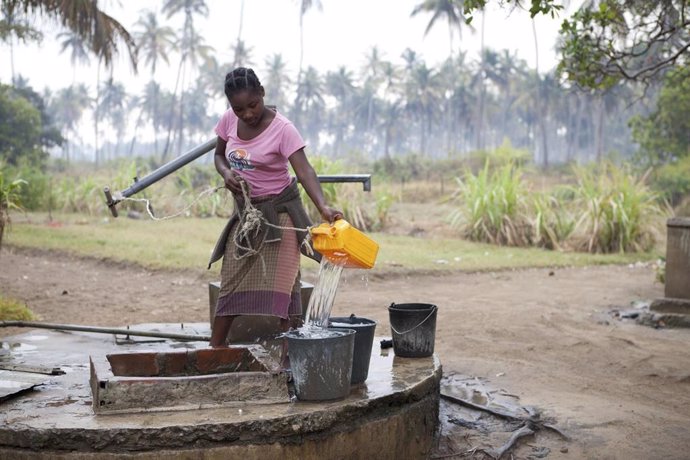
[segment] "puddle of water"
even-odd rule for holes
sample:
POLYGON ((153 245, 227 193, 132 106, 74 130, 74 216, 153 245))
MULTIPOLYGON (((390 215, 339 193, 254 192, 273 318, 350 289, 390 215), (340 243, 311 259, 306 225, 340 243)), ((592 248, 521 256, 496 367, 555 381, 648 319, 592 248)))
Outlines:
POLYGON ((19 389, 26 386, 28 384, 25 382, 19 382, 4 380, 0 380, 0 389, 19 389))
POLYGON ((5 362, 9 361, 17 363, 21 362, 22 357, 35 353, 37 349, 37 346, 24 343, 14 343, 0 342, 0 362, 5 362))
POLYGON ((32 341, 40 341, 47 340, 49 336, 45 335, 34 334, 30 334, 24 337, 27 338, 25 339, 32 341))

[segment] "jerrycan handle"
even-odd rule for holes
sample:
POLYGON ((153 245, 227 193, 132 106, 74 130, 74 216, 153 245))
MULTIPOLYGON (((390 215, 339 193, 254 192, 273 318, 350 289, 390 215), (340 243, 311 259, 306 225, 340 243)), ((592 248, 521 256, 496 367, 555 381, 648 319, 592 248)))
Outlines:
POLYGON ((311 231, 312 235, 326 235, 331 237, 335 237, 337 230, 335 226, 326 224, 322 224, 316 227, 312 227, 310 231, 311 231))

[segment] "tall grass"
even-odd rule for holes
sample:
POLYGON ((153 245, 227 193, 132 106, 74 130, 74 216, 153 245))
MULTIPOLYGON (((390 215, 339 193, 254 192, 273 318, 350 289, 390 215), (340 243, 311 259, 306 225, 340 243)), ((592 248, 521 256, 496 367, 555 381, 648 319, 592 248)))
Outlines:
POLYGON ((27 321, 35 319, 34 314, 29 310, 27 306, 14 299, 5 297, 0 293, 0 321, 27 321))
POLYGON ((460 233, 470 240, 510 246, 536 246, 554 250, 576 250, 594 253, 629 252, 644 252, 652 249, 661 236, 663 218, 669 214, 659 198, 645 183, 648 173, 638 177, 630 169, 607 163, 588 168, 575 167, 576 185, 559 187, 537 193, 530 191, 523 178, 522 169, 511 162, 492 170, 488 159, 483 169, 474 174, 468 170, 462 179, 458 179, 458 189, 455 195, 459 206, 451 215, 451 224, 460 229, 460 233))
POLYGON ((4 172, 3 164, 0 162, 0 247, 2 247, 3 237, 5 230, 11 223, 10 212, 12 210, 22 210, 20 198, 20 193, 21 189, 27 182, 20 178, 12 180, 6 178, 4 172))
POLYGON ((569 205, 570 201, 564 194, 557 192, 553 193, 543 192, 533 194, 530 201, 531 209, 530 219, 532 224, 532 241, 533 245, 553 250, 561 250, 568 249, 567 242, 573 233, 576 222, 575 217, 569 205))
POLYGON ((581 233, 578 248, 594 253, 626 252, 631 251, 646 251, 652 248, 659 236, 659 221, 668 215, 668 211, 660 204, 658 195, 652 191, 645 183, 649 173, 638 176, 625 167, 617 167, 610 163, 603 163, 597 168, 575 168, 578 185, 575 189, 575 198, 582 213, 577 225, 581 233))
POLYGON ((521 170, 511 161, 496 169, 490 168, 490 161, 486 160, 484 168, 475 175, 471 171, 467 171, 462 179, 457 178, 458 189, 454 197, 460 201, 460 207, 451 214, 451 225, 460 229, 461 234, 470 240, 510 246, 527 246, 530 242, 530 227, 528 217, 525 213, 526 205, 527 188, 521 176, 521 170))

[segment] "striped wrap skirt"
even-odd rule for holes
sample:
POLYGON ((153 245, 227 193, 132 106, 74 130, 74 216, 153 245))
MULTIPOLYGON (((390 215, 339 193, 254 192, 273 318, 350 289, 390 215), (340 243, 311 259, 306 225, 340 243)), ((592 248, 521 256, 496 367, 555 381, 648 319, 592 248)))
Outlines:
POLYGON ((234 228, 229 232, 221 268, 221 285, 216 308, 216 316, 257 315, 277 316, 286 319, 290 316, 302 315, 300 288, 300 254, 296 232, 284 227, 293 227, 292 221, 288 213, 278 213, 279 225, 283 227, 281 240, 265 243, 261 246, 258 253, 237 259, 234 238, 234 228))

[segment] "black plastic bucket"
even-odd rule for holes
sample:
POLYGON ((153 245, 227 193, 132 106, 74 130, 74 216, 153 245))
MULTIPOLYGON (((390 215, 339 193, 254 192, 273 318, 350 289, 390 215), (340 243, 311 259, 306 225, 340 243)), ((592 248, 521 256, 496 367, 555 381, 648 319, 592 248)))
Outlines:
POLYGON ((392 334, 394 352, 396 356, 405 357, 427 357, 433 355, 434 350, 437 306, 432 304, 414 303, 397 304, 393 303, 388 307, 392 334))
POLYGON ((348 329, 355 330, 353 361, 351 381, 352 384, 358 384, 363 382, 367 379, 376 325, 375 321, 366 318, 356 317, 354 314, 349 317, 333 317, 329 318, 329 329, 337 330, 348 329))
POLYGON ((314 331, 297 330, 286 333, 291 368, 297 399, 308 401, 317 401, 341 399, 345 398, 349 395, 354 346, 355 331, 351 329, 333 330, 319 328, 314 331))

